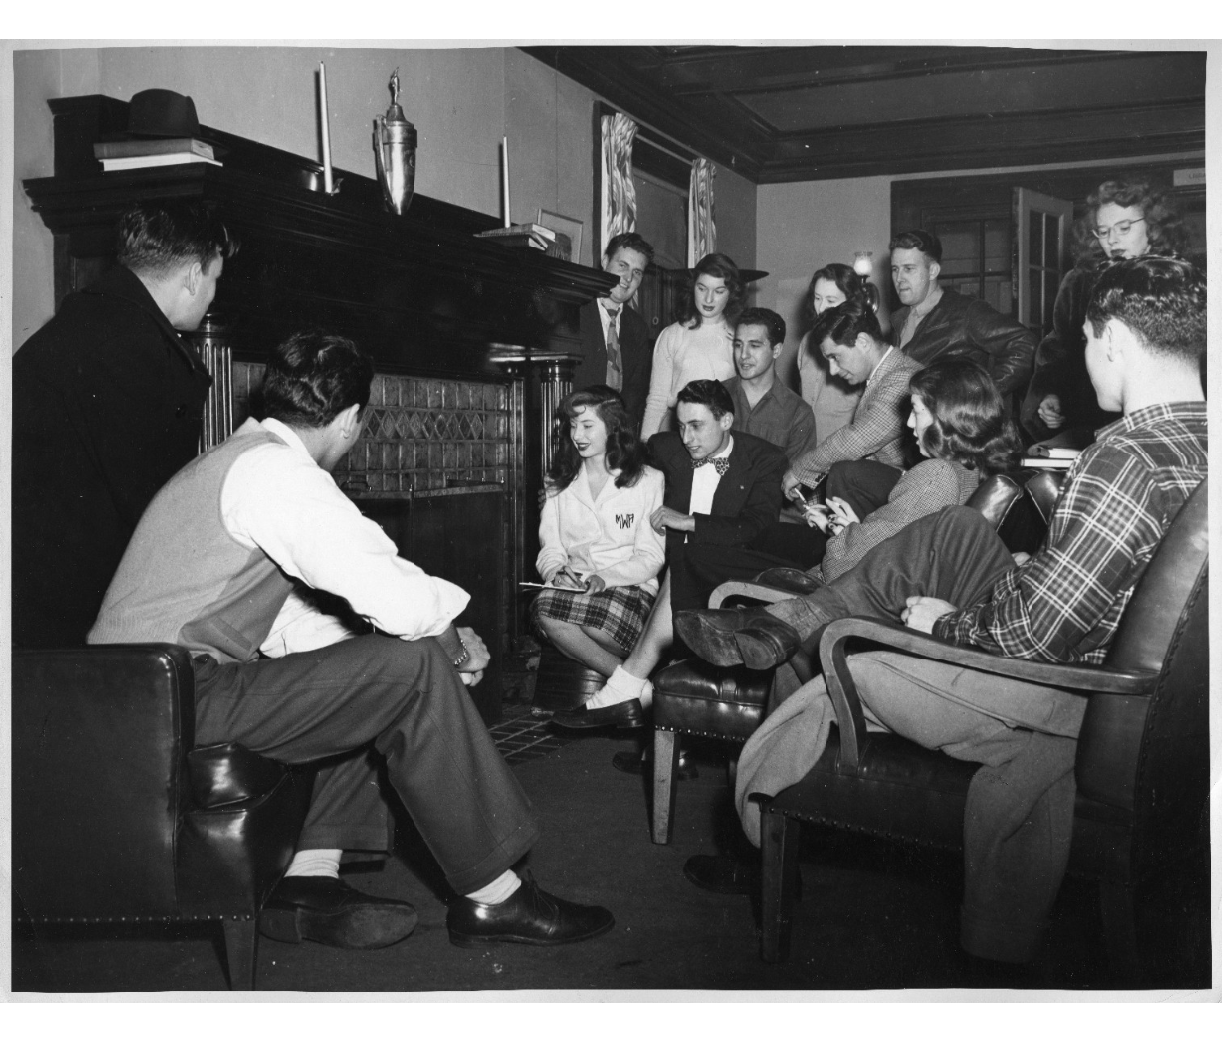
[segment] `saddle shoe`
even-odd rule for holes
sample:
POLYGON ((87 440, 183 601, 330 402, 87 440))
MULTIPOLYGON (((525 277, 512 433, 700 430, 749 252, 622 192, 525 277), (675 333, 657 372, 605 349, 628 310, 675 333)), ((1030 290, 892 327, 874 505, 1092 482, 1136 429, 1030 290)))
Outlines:
POLYGON ((795 629, 760 607, 741 610, 711 609, 690 609, 677 612, 674 618, 675 629, 686 645, 703 660, 719 666, 745 665, 754 670, 764 670, 784 663, 801 647, 801 640, 795 629))
POLYGON ((464 897, 452 904, 446 917, 451 944, 462 947, 477 947, 494 943, 516 943, 546 947, 578 942, 599 936, 614 927, 614 917, 608 909, 594 905, 581 905, 567 901, 541 890, 527 870, 521 874, 521 885, 507 900, 495 905, 481 904, 464 897))
POLYGON ((389 946, 402 940, 411 934, 417 922, 417 912, 411 903, 364 894, 338 879, 325 876, 290 876, 282 879, 273 890, 259 916, 259 929, 264 936, 287 943, 298 943, 304 939, 343 949, 375 949, 389 946))

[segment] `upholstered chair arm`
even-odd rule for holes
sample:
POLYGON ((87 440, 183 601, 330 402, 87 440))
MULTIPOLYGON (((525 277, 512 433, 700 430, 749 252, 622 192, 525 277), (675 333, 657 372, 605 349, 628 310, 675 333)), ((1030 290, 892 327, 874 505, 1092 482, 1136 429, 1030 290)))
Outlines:
POLYGON ((847 618, 835 621, 825 629, 820 646, 820 656, 829 696, 833 703, 840 732, 840 758, 838 767, 843 772, 855 772, 866 736, 864 716, 855 684, 849 668, 846 646, 850 640, 858 639, 923 658, 941 661, 1051 687, 1092 694, 1140 695, 1150 692, 1158 676, 1157 671, 1124 671, 1098 666, 1054 664, 999 657, 975 649, 956 646, 898 624, 862 618, 847 618))

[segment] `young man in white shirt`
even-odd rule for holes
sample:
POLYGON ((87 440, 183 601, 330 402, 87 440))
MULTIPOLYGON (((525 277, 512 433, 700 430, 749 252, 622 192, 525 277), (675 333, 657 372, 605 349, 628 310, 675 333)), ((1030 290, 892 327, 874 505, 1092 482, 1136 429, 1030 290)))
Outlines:
POLYGON ((264 934, 292 942, 307 939, 345 948, 378 948, 401 940, 413 930, 417 915, 409 903, 366 895, 338 880, 342 852, 389 850, 389 816, 368 754, 373 750, 385 761, 388 778, 459 898, 446 918, 451 941, 465 947, 507 941, 544 946, 592 938, 612 927, 611 912, 551 897, 512 869, 539 836, 534 812, 462 687, 479 682, 490 655, 475 632, 453 625, 469 594, 398 556, 395 544, 339 491, 329 473, 360 438, 362 409, 369 399, 373 363, 349 340, 323 334, 296 334, 269 358, 261 394, 262 421, 250 419, 226 442, 187 465, 158 493, 142 517, 89 636, 89 643, 172 642, 191 649, 196 675, 196 740, 200 745, 233 741, 284 763, 323 761, 294 861, 260 916, 264 934), (337 595, 380 632, 354 637, 308 605, 310 589, 337 595))

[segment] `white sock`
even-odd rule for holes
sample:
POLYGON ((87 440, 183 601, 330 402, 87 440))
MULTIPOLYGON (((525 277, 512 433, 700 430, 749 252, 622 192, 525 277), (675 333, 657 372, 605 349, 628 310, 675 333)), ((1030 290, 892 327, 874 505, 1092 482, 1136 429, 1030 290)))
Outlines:
POLYGON ((643 688, 648 682, 629 673, 622 666, 618 666, 601 689, 585 703, 588 709, 595 709, 607 707, 641 696, 643 688))
POLYGON ((506 870, 489 884, 473 892, 464 894, 467 898, 475 902, 486 905, 495 905, 503 902, 511 896, 521 886, 521 879, 511 870, 506 870))
POLYGON ((337 878, 342 849, 309 849, 297 851, 284 877, 301 876, 317 876, 337 878))

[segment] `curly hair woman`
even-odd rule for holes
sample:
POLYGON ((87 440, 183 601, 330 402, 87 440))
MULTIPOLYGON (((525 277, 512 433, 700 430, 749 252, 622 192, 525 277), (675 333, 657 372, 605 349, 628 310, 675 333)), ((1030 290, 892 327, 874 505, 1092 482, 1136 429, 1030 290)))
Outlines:
POLYGON ((886 503, 859 519, 851 506, 842 499, 831 496, 826 506, 809 506, 806 513, 808 523, 829 534, 822 564, 807 574, 826 582, 839 577, 860 561, 867 551, 916 519, 949 506, 965 504, 983 478, 1015 468, 1021 447, 1014 424, 1005 414, 1002 399, 989 373, 967 358, 938 361, 915 373, 910 379, 911 411, 907 423, 925 460, 903 473, 892 489, 886 503))
POLYGON ((664 539, 649 523, 650 515, 663 504, 664 479, 660 471, 646 465, 647 451, 633 432, 633 423, 619 394, 603 384, 569 393, 557 410, 558 444, 548 475, 539 531, 541 547, 536 565, 546 587, 534 601, 531 611, 536 628, 563 653, 608 677, 633 647, 645 624, 658 590, 658 575, 664 565, 664 539))
POLYGON ((1054 305, 1052 330, 1037 347, 1033 377, 1019 415, 1024 430, 1038 442, 1072 430, 1082 444, 1090 442, 1094 430, 1119 417, 1100 409, 1085 367, 1083 321, 1100 260, 1111 258, 1142 256, 1148 252, 1177 253, 1186 246, 1186 231, 1170 194, 1141 180, 1107 180, 1087 198, 1087 212, 1073 227, 1078 261, 1061 282, 1054 305))

